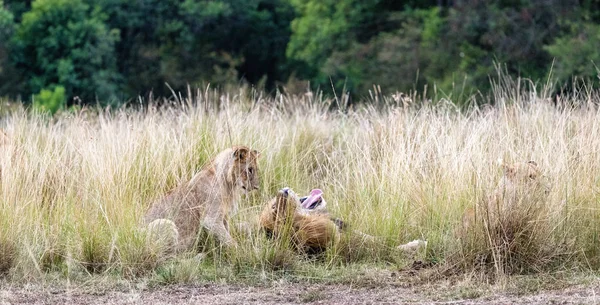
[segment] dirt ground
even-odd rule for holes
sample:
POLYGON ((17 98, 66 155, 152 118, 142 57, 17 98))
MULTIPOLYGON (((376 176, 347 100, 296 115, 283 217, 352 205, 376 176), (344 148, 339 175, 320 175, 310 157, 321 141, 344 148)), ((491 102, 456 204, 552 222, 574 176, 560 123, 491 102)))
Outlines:
POLYGON ((182 285, 153 288, 140 288, 120 289, 97 292, 86 292, 83 288, 61 289, 41 288, 35 285, 19 287, 4 287, 0 289, 0 305, 11 304, 175 304, 179 305, 188 304, 600 304, 600 283, 574 286, 556 290, 539 291, 532 294, 517 295, 505 292, 479 292, 454 290, 448 287, 426 285, 410 287, 402 287, 391 285, 372 287, 354 287, 350 285, 311 285, 286 283, 281 285, 275 284, 268 287, 257 287, 238 285, 207 284, 190 286, 182 285))

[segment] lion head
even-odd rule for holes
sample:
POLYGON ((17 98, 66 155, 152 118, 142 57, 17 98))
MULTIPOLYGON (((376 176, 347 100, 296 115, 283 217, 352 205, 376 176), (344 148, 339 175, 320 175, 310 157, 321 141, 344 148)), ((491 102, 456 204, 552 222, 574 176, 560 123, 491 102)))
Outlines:
POLYGON ((249 148, 245 146, 237 146, 233 148, 233 165, 231 166, 229 175, 234 184, 242 189, 247 193, 259 188, 259 177, 257 160, 260 155, 258 151, 249 148))
POLYGON ((503 183, 508 183, 517 186, 528 188, 534 188, 542 190, 546 193, 548 192, 549 188, 544 179, 540 169, 535 161, 529 161, 527 162, 518 162, 511 164, 502 164, 503 172, 503 183))
POLYGON ((301 205, 300 200, 296 193, 292 189, 285 187, 278 192, 276 197, 272 199, 270 203, 272 214, 275 218, 285 218, 291 215, 298 210, 301 205))
POLYGON ((277 195, 266 204, 259 218, 260 227, 267 233, 267 236, 271 237, 276 225, 276 223, 284 221, 294 215, 295 212, 300 204, 298 197, 290 188, 286 187, 278 191, 277 195))
POLYGON ((316 254, 321 252, 334 242, 339 239, 339 234, 340 226, 343 226, 342 222, 336 219, 332 219, 326 214, 313 214, 305 213, 304 210, 315 208, 322 199, 320 190, 313 190, 310 195, 303 199, 303 204, 297 195, 291 189, 286 187, 278 191, 277 195, 266 205, 260 217, 260 225, 268 237, 289 238, 297 250, 311 254, 316 254))
POLYGON ((529 161, 527 162, 518 162, 511 164, 502 164, 502 169, 503 167, 505 177, 514 181, 518 181, 521 180, 525 181, 530 180, 534 180, 538 179, 541 175, 538 165, 535 161, 529 161))

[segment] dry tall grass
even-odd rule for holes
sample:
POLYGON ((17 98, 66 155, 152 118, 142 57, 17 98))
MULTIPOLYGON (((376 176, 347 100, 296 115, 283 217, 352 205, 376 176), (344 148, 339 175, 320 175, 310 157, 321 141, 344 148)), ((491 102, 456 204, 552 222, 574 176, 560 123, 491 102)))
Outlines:
MULTIPOLYGON (((529 272, 567 266, 598 268, 600 263, 598 191, 600 184, 600 110, 593 95, 582 95, 556 105, 532 90, 522 90, 517 87, 496 87, 495 106, 460 111, 447 102, 412 101, 417 97, 373 97, 378 106, 349 108, 317 95, 262 97, 242 91, 235 95, 220 95, 214 92, 200 92, 177 99, 172 106, 107 111, 91 109, 50 118, 20 110, 5 115, 0 124, 13 142, 3 148, 10 156, 3 159, 0 219, 0 273, 14 279, 33 279, 54 271, 68 278, 95 273, 113 273, 127 277, 158 272, 166 282, 192 280, 199 274, 215 272, 185 256, 165 263, 146 243, 139 224, 151 202, 193 175, 211 156, 232 144, 246 144, 261 151, 261 191, 245 199, 234 221, 254 221, 262 205, 282 187, 289 186, 302 194, 313 188, 323 188, 331 212, 368 234, 382 237, 382 247, 342 247, 330 251, 320 263, 324 269, 333 264, 395 262, 394 245, 418 238, 428 240, 427 259, 463 270, 476 270, 492 256, 492 272, 529 272), (536 160, 552 188, 542 213, 522 217, 537 234, 520 240, 517 269, 498 268, 498 252, 486 257, 494 243, 482 230, 466 243, 455 234, 465 208, 472 207, 494 189, 503 172, 495 162, 499 158, 510 161, 536 160)), ((234 274, 263 273, 279 268, 293 268, 306 263, 258 234, 250 238, 239 235, 239 251, 218 251, 206 259, 234 274)))

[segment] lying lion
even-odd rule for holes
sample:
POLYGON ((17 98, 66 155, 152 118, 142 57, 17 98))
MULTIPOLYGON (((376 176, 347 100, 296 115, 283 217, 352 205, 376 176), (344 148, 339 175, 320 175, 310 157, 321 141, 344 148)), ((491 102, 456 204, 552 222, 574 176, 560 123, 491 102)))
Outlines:
MULTIPOLYGON (((276 238, 291 238, 292 243, 298 251, 308 253, 318 253, 335 244, 339 241, 341 233, 347 232, 360 240, 359 244, 367 243, 382 246, 383 242, 372 236, 356 230, 349 230, 346 223, 340 219, 331 217, 327 211, 322 190, 315 189, 307 196, 299 198, 291 189, 286 187, 279 191, 276 197, 269 201, 261 213, 259 220, 260 227, 268 236, 276 238)), ((427 241, 415 240, 406 244, 400 245, 397 249, 408 254, 412 254, 427 246, 427 241)))
MULTIPOLYGON (((285 236, 290 237, 295 248, 300 251, 313 253, 322 251, 339 240, 341 228, 329 217, 327 213, 318 213, 319 209, 312 211, 314 212, 303 211, 300 199, 290 188, 284 188, 278 192, 277 196, 268 203, 261 214, 259 222, 262 229, 270 236, 276 238, 280 238, 285 236)), ((307 198, 302 198, 305 203, 307 198)))
POLYGON ((236 146, 221 152, 208 164, 188 182, 175 188, 172 192, 154 203, 146 214, 147 233, 150 240, 164 247, 166 252, 180 252, 192 249, 195 243, 200 230, 204 228, 210 233, 214 234, 222 243, 228 246, 236 246, 237 244, 230 234, 228 227, 228 217, 231 211, 236 209, 240 195, 258 189, 258 172, 257 159, 260 153, 245 146, 236 146))

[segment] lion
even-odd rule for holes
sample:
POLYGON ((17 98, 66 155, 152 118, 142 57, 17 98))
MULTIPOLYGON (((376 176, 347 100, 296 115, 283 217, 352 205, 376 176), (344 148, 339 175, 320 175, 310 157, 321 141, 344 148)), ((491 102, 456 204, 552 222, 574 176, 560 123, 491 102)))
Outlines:
MULTIPOLYGON (((302 204, 299 197, 289 188, 283 188, 278 193, 265 207, 260 216, 259 222, 262 229, 270 236, 277 238, 289 236, 295 248, 301 252, 312 253, 316 253, 321 252, 338 241, 340 236, 341 224, 336 223, 335 219, 330 218, 328 214, 322 211, 319 213, 314 213, 303 211, 302 204)), ((303 198, 304 202, 308 198, 303 198)))
POLYGON ((503 175, 500 181, 494 191, 474 208, 468 208, 464 214, 462 220, 462 228, 465 232, 472 227, 478 217, 480 217, 486 227, 490 228, 509 221, 519 212, 534 212, 541 207, 540 205, 547 197, 549 189, 542 178, 542 174, 536 162, 533 161, 508 164, 502 163, 503 175))
POLYGON ((238 246, 228 230, 228 216, 237 209, 238 200, 241 196, 259 188, 259 175, 257 161, 260 153, 245 146, 235 146, 221 152, 188 182, 177 187, 165 197, 155 202, 146 213, 144 220, 147 229, 148 238, 166 248, 165 252, 173 252, 177 253, 193 249, 198 235, 202 228, 215 235, 220 242, 226 246, 238 246))
MULTIPOLYGON (((372 247, 385 245, 384 241, 360 231, 350 229, 347 223, 340 219, 330 215, 326 207, 326 202, 320 189, 313 189, 308 196, 299 198, 291 189, 286 187, 281 190, 264 208, 259 217, 259 225, 268 237, 279 237, 286 234, 281 233, 291 228, 290 235, 293 243, 298 250, 313 254, 322 252, 329 246, 336 244, 340 238, 341 234, 349 234, 352 244, 372 247)), ((427 241, 421 240, 414 240, 408 243, 400 245, 395 248, 404 253, 413 254, 427 247, 427 241)))

